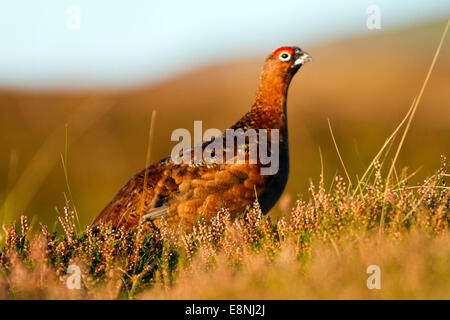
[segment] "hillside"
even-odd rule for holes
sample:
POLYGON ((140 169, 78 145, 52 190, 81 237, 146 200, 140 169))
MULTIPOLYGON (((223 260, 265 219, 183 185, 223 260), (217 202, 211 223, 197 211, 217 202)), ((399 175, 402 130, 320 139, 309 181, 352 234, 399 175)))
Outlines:
MULTIPOLYGON (((71 190, 83 225, 89 223, 125 182, 144 165, 149 118, 152 110, 157 110, 156 132, 152 156, 153 162, 169 154, 174 143, 170 141, 170 132, 179 127, 193 129, 193 120, 203 120, 203 128, 225 128, 237 120, 250 107, 265 53, 255 51, 255 58, 206 67, 154 85, 119 91, 34 92, 6 89, 0 91, 0 203, 8 196, 8 201, 1 220, 16 218, 23 213, 48 223, 55 220, 55 206, 61 207, 64 201, 63 193, 66 189, 60 154, 64 152, 66 122, 68 126, 68 167, 71 190)), ((379 32, 368 38, 355 38, 308 48, 299 40, 299 44, 313 56, 315 61, 304 68, 295 78, 289 92, 288 111, 291 159, 291 172, 285 200, 292 205, 298 193, 306 193, 310 177, 316 178, 320 172, 319 147, 323 156, 325 177, 327 182, 341 169, 328 129, 327 118, 331 121, 336 139, 352 179, 360 176, 382 144, 401 120, 421 86, 445 23, 434 23, 386 33, 379 32)), ((413 181, 420 181, 438 166, 441 154, 450 155, 450 98, 448 92, 450 81, 450 47, 447 40, 425 92, 398 162, 398 169, 408 164, 412 170, 422 167, 413 181)), ((281 211, 278 206, 273 210, 275 215, 281 211)))

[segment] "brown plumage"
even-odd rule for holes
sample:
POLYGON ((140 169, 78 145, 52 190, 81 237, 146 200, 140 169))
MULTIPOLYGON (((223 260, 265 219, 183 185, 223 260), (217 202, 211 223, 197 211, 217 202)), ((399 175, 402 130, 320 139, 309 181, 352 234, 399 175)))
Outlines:
MULTIPOLYGON (((266 213, 273 207, 283 191, 286 184, 289 170, 288 132, 287 127, 286 106, 287 90, 292 78, 301 66, 312 58, 298 47, 281 47, 268 56, 261 74, 260 82, 252 108, 230 129, 268 129, 268 150, 272 153, 271 129, 279 129, 279 158, 279 169, 274 175, 261 175, 261 169, 268 166, 258 156, 256 164, 249 161, 249 144, 244 145, 245 163, 241 164, 215 164, 197 163, 177 164, 169 157, 141 171, 124 186, 93 222, 94 228, 102 222, 111 223, 113 227, 134 228, 141 222, 150 227, 159 227, 163 216, 169 225, 180 224, 189 230, 201 215, 207 221, 222 208, 227 208, 233 217, 242 214, 248 205, 252 204, 257 196, 262 212, 266 213)), ((202 144, 202 150, 211 145, 212 140, 202 144)), ((234 151, 235 161, 237 156, 237 145, 234 151)), ((189 151, 193 156, 193 149, 189 151)))

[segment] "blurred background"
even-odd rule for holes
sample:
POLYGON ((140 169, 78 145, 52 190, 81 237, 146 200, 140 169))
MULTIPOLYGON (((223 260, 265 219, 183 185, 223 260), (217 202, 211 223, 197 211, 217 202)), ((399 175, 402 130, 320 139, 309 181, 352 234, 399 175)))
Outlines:
MULTIPOLYGON (((283 200, 272 211, 273 216, 288 211, 298 197, 307 193, 310 179, 317 182, 321 170, 319 148, 323 157, 325 178, 328 185, 336 172, 343 174, 327 124, 329 118, 344 161, 354 183, 361 176, 385 141, 404 117, 414 97, 419 91, 450 13, 450 2, 446 1, 260 1, 138 1, 88 0, 54 1, 0 0, 0 222, 9 222, 24 214, 46 223, 53 223, 56 216, 55 207, 62 208, 67 187, 61 157, 67 155, 67 171, 70 188, 83 225, 90 223, 121 187, 138 171, 144 167, 150 117, 153 110, 157 110, 152 162, 167 156, 176 143, 170 141, 170 133, 177 128, 193 129, 193 120, 203 120, 203 127, 224 129, 240 118, 251 106, 264 58, 274 49, 283 45, 298 45, 314 56, 314 62, 305 66, 294 79, 289 92, 288 109, 291 161, 291 172, 283 200)), ((441 155, 450 155, 450 45, 446 40, 407 137, 397 165, 398 170, 406 166, 412 171, 419 170, 412 182, 418 183, 438 168, 441 155)))

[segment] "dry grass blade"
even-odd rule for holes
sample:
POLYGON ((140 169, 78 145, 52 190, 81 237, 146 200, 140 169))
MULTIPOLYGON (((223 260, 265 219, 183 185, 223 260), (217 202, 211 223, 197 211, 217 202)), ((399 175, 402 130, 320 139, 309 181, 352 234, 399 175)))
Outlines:
MULTIPOLYGON (((147 168, 150 164, 151 156, 151 152, 153 140, 154 132, 154 125, 156 117, 156 112, 154 109, 152 112, 151 120, 149 128, 148 140, 147 147, 146 155, 145 168, 147 168)), ((148 172, 149 171, 145 170, 144 179, 144 185, 143 183, 144 189, 144 194, 147 187, 148 172)), ((146 197, 142 197, 143 201, 146 197)), ((141 203, 141 206, 143 209, 144 205, 143 207, 141 203)))
POLYGON ((338 147, 332 130, 331 124, 329 119, 327 119, 329 128, 332 138, 333 142, 339 158, 342 166, 345 172, 347 178, 349 182, 349 187, 351 187, 353 185, 351 181, 350 177, 344 163, 342 158, 338 147))
POLYGON ((320 146, 319 147, 319 154, 320 158, 321 170, 321 179, 323 179, 324 175, 324 168, 323 159, 322 152, 320 146))
MULTIPOLYGON (((382 147, 372 161, 359 181, 357 186, 354 191, 353 195, 355 195, 358 191, 361 186, 361 184, 364 180, 371 169, 376 162, 381 156, 383 152, 389 144, 394 138, 400 129, 406 121, 411 113, 412 110, 414 106, 416 99, 415 97, 407 113, 403 119, 388 139, 387 139, 382 147)), ((361 192, 363 191, 362 189, 361 192)))
POLYGON ((382 212, 380 220, 380 233, 383 229, 386 207, 386 199, 389 188, 390 178, 394 170, 396 161, 403 145, 404 141, 409 130, 410 125, 414 116, 424 91, 433 70, 441 49, 448 31, 450 24, 450 18, 448 20, 435 53, 431 64, 420 91, 413 105, 412 111, 404 131, 400 142, 393 160, 389 171, 386 180, 385 193, 382 212))
POLYGON ((63 168, 65 179, 67 189, 69 197, 71 203, 70 204, 74 211, 78 226, 78 230, 81 231, 81 225, 80 223, 78 214, 73 198, 69 182, 67 167, 67 158, 65 158, 61 153, 61 160, 63 168))

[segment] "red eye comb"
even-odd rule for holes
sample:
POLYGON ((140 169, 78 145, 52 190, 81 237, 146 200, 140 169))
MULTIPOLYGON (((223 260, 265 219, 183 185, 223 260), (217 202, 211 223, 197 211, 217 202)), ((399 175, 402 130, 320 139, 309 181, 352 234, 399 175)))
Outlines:
POLYGON ((286 51, 290 53, 291 55, 294 54, 294 50, 292 48, 284 46, 285 47, 281 47, 277 49, 273 52, 273 55, 277 55, 280 51, 286 51))

